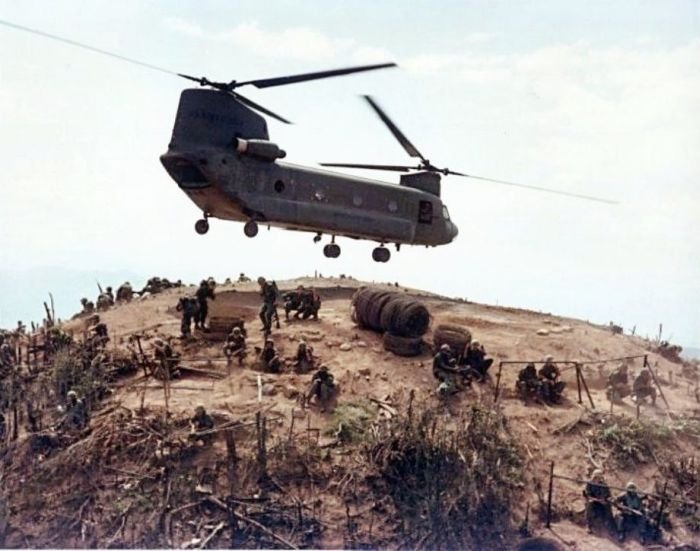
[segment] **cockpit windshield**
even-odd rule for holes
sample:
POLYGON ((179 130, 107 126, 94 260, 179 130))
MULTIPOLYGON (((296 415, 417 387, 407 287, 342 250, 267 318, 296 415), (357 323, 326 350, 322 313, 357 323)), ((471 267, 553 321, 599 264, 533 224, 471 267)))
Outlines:
POLYGON ((443 217, 444 219, 449 221, 450 220, 450 216, 447 207, 443 205, 443 211, 442 209, 443 217))

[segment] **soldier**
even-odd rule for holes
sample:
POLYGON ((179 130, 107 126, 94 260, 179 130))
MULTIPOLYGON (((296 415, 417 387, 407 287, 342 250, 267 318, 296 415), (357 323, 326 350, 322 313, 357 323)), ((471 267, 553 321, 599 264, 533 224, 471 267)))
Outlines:
POLYGON ((67 392, 67 403, 65 407, 60 409, 66 413, 60 422, 58 428, 64 428, 70 430, 82 430, 88 425, 88 412, 83 400, 79 399, 76 392, 73 389, 67 392))
POLYGON ((294 319, 298 319, 299 315, 302 301, 302 295, 304 291, 304 287, 300 284, 295 291, 291 291, 284 294, 282 298, 283 298, 285 311, 285 318, 289 321, 289 315, 291 311, 295 311, 294 319))
POLYGON ((247 283, 251 281, 252 280, 248 277, 242 272, 239 275, 237 282, 238 283, 247 283))
POLYGON ((486 377, 487 373, 493 362, 493 358, 486 358, 485 348, 476 340, 467 345, 463 362, 466 366, 470 367, 479 380, 482 380, 486 377))
POLYGON ((271 333, 272 320, 276 310, 277 291, 274 284, 266 281, 264 277, 259 277, 257 281, 260 287, 260 293, 263 303, 260 309, 259 316, 263 325, 263 330, 266 335, 271 333))
POLYGON ((134 293, 131 285, 128 281, 123 284, 117 289, 116 298, 116 302, 131 302, 134 293))
POLYGON ((196 292, 196 297, 198 304, 198 314, 195 318, 195 328, 198 329, 207 330, 205 324, 208 313, 208 306, 207 299, 215 300, 214 288, 207 280, 202 280, 200 286, 196 292))
POLYGON ((114 305, 115 299, 112 287, 111 286, 107 286, 105 293, 110 303, 110 305, 114 305))
POLYGON ((113 305, 113 301, 107 293, 100 293, 97 299, 96 303, 96 307, 98 311, 104 311, 108 309, 113 305))
POLYGON ((86 314, 90 314, 94 313, 95 309, 95 307, 94 303, 88 300, 88 299, 84 297, 80 300, 82 307, 82 312, 80 313, 86 314))
POLYGON ((324 412, 328 402, 333 396, 336 389, 333 376, 329 371, 327 366, 322 365, 316 373, 312 377, 310 388, 306 396, 306 403, 309 405, 313 397, 316 397, 317 402, 321 407, 321 412, 324 412))
POLYGON ((593 531, 594 526, 601 520, 609 531, 614 525, 610 499, 611 495, 610 490, 605 481, 602 470, 597 469, 592 472, 591 480, 586 485, 582 493, 586 499, 586 520, 589 533, 593 531))
POLYGON ((259 359, 265 372, 272 373, 279 373, 281 370, 281 361, 277 351, 275 348, 274 343, 271 339, 266 339, 264 346, 260 353, 259 359))
POLYGON ((237 357, 239 365, 242 365, 246 352, 246 341, 240 327, 234 327, 231 332, 227 337, 224 347, 224 353, 227 358, 237 357))
POLYGON ((215 423, 213 417, 207 413, 203 405, 198 405, 195 409, 195 414, 190 420, 190 429, 191 427, 189 438, 195 442, 200 441, 206 445, 212 442, 214 434, 206 432, 215 428, 215 423))
POLYGON ((538 376, 541 382, 541 390, 544 398, 551 403, 558 402, 565 386, 564 382, 560 380, 560 372, 553 360, 553 356, 549 355, 545 357, 545 363, 539 371, 538 376))
POLYGON ((156 363, 154 370, 154 376, 159 379, 168 380, 179 377, 180 373, 178 368, 179 360, 179 354, 174 352, 170 344, 160 339, 154 339, 154 359, 156 363))
POLYGON ((652 400, 652 404, 655 405, 656 397, 656 389, 653 385, 650 373, 647 369, 643 369, 635 379, 633 385, 633 398, 636 403, 640 403, 642 401, 648 396, 650 396, 652 400))
POLYGON ((518 378, 516 382, 516 387, 521 397, 526 400, 530 396, 537 396, 540 391, 540 383, 534 363, 528 363, 524 368, 519 371, 518 378))
POLYGON ((638 530, 643 543, 646 533, 646 528, 647 520, 644 508, 644 503, 646 496, 640 495, 634 482, 631 481, 626 484, 626 491, 618 496, 615 501, 616 506, 620 509, 620 514, 617 518, 618 537, 621 542, 625 539, 626 535, 631 531, 638 530))
POLYGON ((462 374, 461 370, 456 366, 456 361, 452 354, 451 347, 447 344, 442 344, 438 353, 434 356, 433 363, 433 375, 440 383, 437 390, 439 395, 444 396, 456 392, 460 389, 457 384, 457 377, 462 374))
POLYGON ((318 312, 321 306, 321 301, 320 297, 312 287, 311 289, 305 290, 301 293, 301 302, 299 312, 301 315, 302 319, 307 319, 312 316, 314 320, 318 320, 318 312))
POLYGON ((20 320, 18 320, 17 325, 15 332, 18 336, 22 336, 26 334, 26 325, 20 320))
POLYGON ((90 338, 91 343, 97 347, 100 348, 104 347, 110 339, 108 335, 108 329, 106 324, 100 321, 100 317, 96 315, 93 321, 94 321, 95 325, 90 328, 90 332, 93 333, 90 338))
POLYGON ((629 382, 628 367, 627 363, 622 363, 609 375, 608 382, 608 386, 606 391, 606 395, 610 401, 618 402, 631 393, 629 382))
POLYGON ((181 327, 181 338, 188 338, 191 334, 191 324, 192 320, 197 314, 198 304, 196 299, 188 297, 180 298, 176 307, 176 310, 182 312, 181 327))
POLYGON ((294 357, 293 364, 294 371, 297 373, 306 373, 315 368, 315 359, 313 356, 313 348, 308 346, 302 339, 298 345, 297 351, 294 357))

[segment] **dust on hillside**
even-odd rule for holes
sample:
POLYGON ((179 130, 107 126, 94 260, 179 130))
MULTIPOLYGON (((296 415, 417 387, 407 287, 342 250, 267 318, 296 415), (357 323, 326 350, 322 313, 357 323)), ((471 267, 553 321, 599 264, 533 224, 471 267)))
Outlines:
MULTIPOLYGON (((279 283, 282 290, 314 285, 323 301, 318 320, 282 321, 271 337, 282 357, 292 357, 300 340, 306 341, 334 376, 340 390, 333 411, 302 406, 311 376, 290 371, 270 375, 252 369, 252 354, 241 367, 224 359, 222 335, 194 332, 194 338, 180 342, 180 315, 175 309, 178 299, 194 292, 194 288, 176 288, 116 306, 99 314, 111 333, 107 352, 118 355, 134 344, 128 337, 139 334, 144 353, 150 356, 155 339, 169 340, 189 371, 166 384, 137 372, 110 382, 110 393, 95 404, 88 434, 68 442, 46 443, 23 430, 4 447, 2 469, 7 527, 5 545, 25 547, 405 547, 452 548, 457 541, 471 547, 488 537, 489 548, 511 548, 519 540, 518 530, 546 536, 569 548, 618 549, 615 539, 586 533, 582 484, 565 479, 554 479, 551 531, 544 529, 550 464, 560 476, 586 481, 594 468, 603 468, 609 485, 622 487, 632 478, 643 491, 657 492, 672 475, 670 459, 677 461, 697 454, 699 407, 694 390, 698 382, 684 377, 683 366, 658 354, 653 343, 581 321, 530 311, 481 305, 386 285, 378 287, 420 298, 432 314, 432 327, 442 323, 467 327, 495 360, 491 379, 443 401, 436 396, 429 346, 418 357, 402 358, 384 350, 382 335, 361 329, 352 321, 350 299, 362 283, 349 279, 300 279, 279 283), (578 399, 575 369, 564 369, 565 399, 560 405, 524 404, 515 396, 515 382, 520 365, 504 364, 495 403, 496 370, 501 361, 540 360, 551 353, 557 361, 593 362, 581 364, 590 394, 578 399), (659 378, 669 409, 659 397, 656 407, 635 408, 629 400, 611 407, 604 394, 608 374, 617 364, 601 363, 604 359, 646 355, 659 378), (192 444, 187 423, 197 405, 203 405, 217 423, 211 445, 192 444), (473 417, 483 415, 494 438, 482 438, 476 446, 460 440, 481 426, 473 417), (421 479, 426 472, 447 473, 465 483, 446 485, 438 479, 421 479), (420 454, 405 442, 406 433, 424 438, 420 454), (468 471, 444 470, 441 461, 475 466, 468 471), (493 446, 505 454, 503 460, 489 454, 493 446), (395 455, 387 454, 386 445, 393 442, 395 455), (493 499, 480 500, 490 487, 493 499)), ((210 317, 239 317, 246 322, 249 349, 264 344, 258 316, 260 297, 255 283, 218 286, 216 300, 210 303, 210 317)), ((674 528, 666 531, 666 542, 697 542, 697 534, 677 509, 669 507, 674 528)), ((29 385, 44 384, 43 405, 54 410, 58 399, 39 373, 29 385)), ((694 486, 677 483, 674 491, 697 503, 697 479, 694 486)), ((78 337, 85 332, 85 319, 80 317, 61 326, 78 337)), ((640 547, 630 540, 625 549, 640 547)), ((641 370, 640 359, 631 368, 641 370)))

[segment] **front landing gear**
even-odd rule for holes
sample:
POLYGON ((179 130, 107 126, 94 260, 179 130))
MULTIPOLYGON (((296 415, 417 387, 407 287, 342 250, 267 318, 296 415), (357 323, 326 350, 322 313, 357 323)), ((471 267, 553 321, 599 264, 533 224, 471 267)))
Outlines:
POLYGON ((198 220, 195 224, 195 230, 198 234, 202 235, 206 234, 209 230, 209 224, 207 219, 205 216, 205 218, 198 220))
POLYGON ((244 232, 246 236, 251 238, 256 236, 258 233, 259 229, 258 225, 255 221, 251 220, 244 225, 244 232))
POLYGON ((384 247, 385 246, 381 246, 376 248, 372 251, 372 257, 375 262, 385 263, 388 262, 391 256, 390 250, 384 247))

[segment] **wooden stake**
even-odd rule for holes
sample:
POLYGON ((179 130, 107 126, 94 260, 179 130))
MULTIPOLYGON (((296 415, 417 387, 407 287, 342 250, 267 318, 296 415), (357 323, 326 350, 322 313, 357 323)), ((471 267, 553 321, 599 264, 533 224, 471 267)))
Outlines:
POLYGON ((550 474, 548 492, 548 496, 546 518, 546 527, 549 528, 551 527, 551 510, 553 489, 554 469, 554 461, 552 461, 550 467, 550 474))

